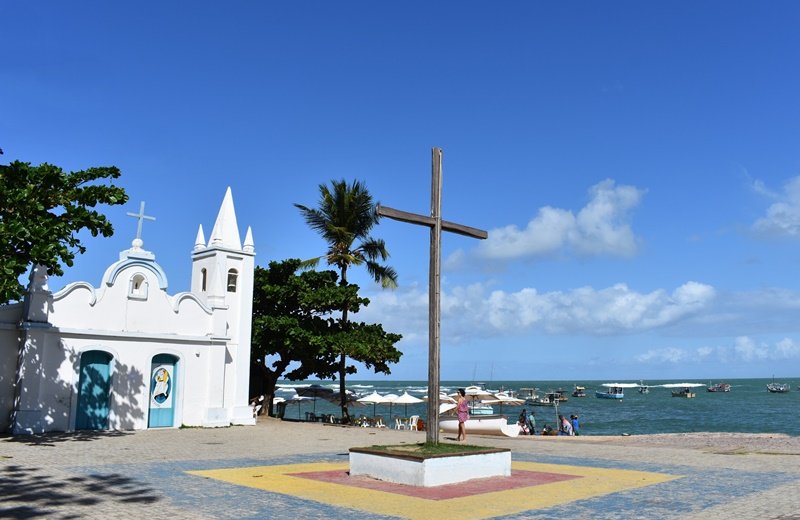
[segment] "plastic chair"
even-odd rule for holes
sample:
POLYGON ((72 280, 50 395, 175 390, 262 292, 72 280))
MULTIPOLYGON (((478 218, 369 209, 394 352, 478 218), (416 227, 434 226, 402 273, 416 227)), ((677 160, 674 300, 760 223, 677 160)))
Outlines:
POLYGON ((386 425, 384 424, 382 416, 377 416, 375 420, 375 422, 374 426, 377 428, 386 428, 386 425))
POLYGON ((419 415, 415 415, 410 417, 408 425, 408 429, 411 430, 418 431, 418 428, 417 423, 419 419, 419 415))
POLYGON ((399 416, 395 416, 395 429, 398 430, 404 430, 406 426, 405 424, 399 416))

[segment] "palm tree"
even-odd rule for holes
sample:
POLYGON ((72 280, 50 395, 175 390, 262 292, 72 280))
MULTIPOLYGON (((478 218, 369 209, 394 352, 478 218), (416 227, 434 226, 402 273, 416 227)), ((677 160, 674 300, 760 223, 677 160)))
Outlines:
MULTIPOLYGON (((324 184, 319 185, 320 197, 317 208, 309 208, 300 204, 294 204, 301 212, 307 224, 321 235, 328 245, 326 253, 319 257, 306 261, 306 265, 313 266, 323 259, 339 270, 341 285, 347 285, 347 272, 350 267, 365 265, 369 274, 384 288, 397 288, 397 275, 393 267, 379 264, 390 256, 383 240, 370 237, 370 230, 381 219, 371 196, 363 182, 353 181, 349 186, 345 180, 331 181, 330 187, 324 184)), ((346 349, 342 348, 339 361, 340 399, 343 421, 349 421, 345 381, 346 371, 346 349)), ((346 326, 349 307, 346 303, 342 311, 341 323, 346 326)))

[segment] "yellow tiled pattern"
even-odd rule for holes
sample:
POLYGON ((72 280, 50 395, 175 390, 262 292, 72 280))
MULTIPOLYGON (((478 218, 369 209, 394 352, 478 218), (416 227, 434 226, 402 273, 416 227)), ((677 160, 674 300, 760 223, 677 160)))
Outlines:
POLYGON ((290 473, 320 471, 349 470, 348 463, 318 463, 265 466, 196 471, 187 473, 229 483, 302 498, 326 504, 357 509, 374 513, 412 519, 445 518, 459 518, 482 519, 550 507, 575 501, 656 484, 676 479, 681 476, 639 471, 524 462, 512 462, 512 469, 575 475, 583 478, 443 500, 428 500, 404 495, 294 477, 290 473))

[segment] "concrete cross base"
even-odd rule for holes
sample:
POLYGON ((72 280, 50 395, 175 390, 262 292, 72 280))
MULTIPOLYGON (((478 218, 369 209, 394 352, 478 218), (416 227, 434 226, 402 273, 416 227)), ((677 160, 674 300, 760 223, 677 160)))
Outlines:
POLYGON ((488 448, 484 450, 458 454, 443 454, 424 457, 409 453, 386 452, 368 448, 351 448, 349 453, 350 467, 350 476, 366 476, 384 481, 422 487, 430 487, 463 482, 468 480, 500 476, 509 477, 511 473, 511 451, 507 449, 498 449, 488 448))

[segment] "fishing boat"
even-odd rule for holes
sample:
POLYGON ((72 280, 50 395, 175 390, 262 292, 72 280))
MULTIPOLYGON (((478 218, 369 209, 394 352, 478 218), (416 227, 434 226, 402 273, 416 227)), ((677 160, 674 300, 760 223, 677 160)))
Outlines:
POLYGON ((716 384, 710 384, 707 388, 707 392, 731 392, 731 385, 727 383, 718 383, 716 384))
POLYGON ((640 385, 636 383, 605 383, 600 386, 607 388, 604 390, 596 390, 594 395, 598 398, 620 400, 624 398, 624 388, 635 388, 640 385))
POLYGON ((552 391, 552 399, 556 400, 560 402, 564 402, 568 401, 568 397, 566 394, 567 392, 562 389, 557 389, 559 390, 552 391))
POLYGON ((776 383, 773 374, 772 382, 766 385, 767 389, 770 393, 788 393, 790 390, 790 384, 786 383, 776 383))
POLYGON ((673 397, 692 398, 696 398, 696 393, 692 392, 690 388, 684 388, 680 390, 675 390, 671 392, 673 397))
POLYGON ((787 383, 777 383, 773 382, 768 384, 767 385, 767 390, 771 393, 788 393, 790 390, 790 385, 787 383))
POLYGON ((671 392, 673 397, 693 398, 697 396, 691 389, 693 388, 706 386, 704 384, 698 383, 683 382, 681 383, 671 383, 660 385, 656 385, 661 387, 675 389, 671 392))
MULTIPOLYGON (((517 424, 508 424, 508 418, 504 415, 488 415, 482 416, 471 416, 465 423, 465 430, 467 434, 497 435, 511 437, 517 437, 520 432, 520 426, 517 424)), ((439 428, 445 433, 458 433, 458 417, 448 415, 439 417, 439 428)))
MULTIPOLYGON (((624 398, 624 390, 622 387, 614 386, 607 386, 606 391, 596 390, 594 395, 598 398, 611 399, 620 399, 620 400, 624 398)), ((605 384, 602 386, 606 386, 605 384)))
POLYGON ((640 380, 638 391, 641 394, 648 394, 650 390, 649 386, 644 384, 642 380, 640 380))
POLYGON ((571 396, 576 397, 586 397, 585 387, 576 385, 575 386, 571 396))
POLYGON ((518 397, 524 399, 524 406, 552 406, 557 402, 552 393, 548 393, 541 397, 538 393, 539 388, 521 388, 518 393, 518 397))

